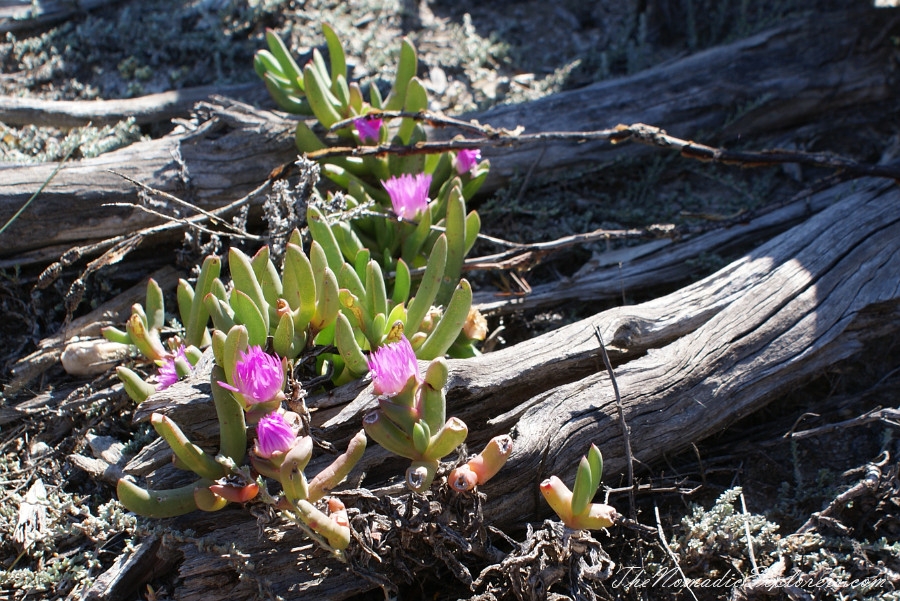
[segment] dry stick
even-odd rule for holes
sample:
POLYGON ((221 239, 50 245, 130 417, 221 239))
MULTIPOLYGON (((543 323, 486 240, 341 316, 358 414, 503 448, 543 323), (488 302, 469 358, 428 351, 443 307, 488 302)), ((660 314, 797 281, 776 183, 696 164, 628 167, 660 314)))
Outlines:
MULTIPOLYGON (((79 279, 83 279, 92 272, 106 265, 120 261, 129 252, 145 237, 184 227, 200 227, 199 224, 213 218, 221 220, 220 216, 244 206, 253 198, 270 186, 272 180, 267 180, 244 196, 222 207, 210 212, 204 211, 200 214, 178 221, 173 221, 139 230, 125 237, 120 236, 82 247, 76 247, 66 252, 76 254, 80 257, 89 250, 94 250, 110 244, 115 245, 89 264, 79 279)), ((257 238, 243 232, 244 237, 257 238)), ((242 235, 239 230, 235 235, 242 235)), ((156 189, 150 188, 150 190, 158 192, 156 189)))
MULTIPOLYGON (((122 202, 111 202, 100 205, 104 207, 129 208, 139 210, 160 218, 166 221, 181 223, 187 227, 192 227, 201 232, 211 235, 220 233, 195 223, 188 223, 185 218, 166 214, 136 203, 122 202)), ((251 239, 259 239, 259 237, 255 236, 251 239)))
POLYGON ((846 506, 852 500, 868 493, 874 492, 878 487, 882 474, 881 468, 889 462, 890 456, 887 452, 883 452, 884 459, 878 463, 870 462, 866 467, 866 476, 851 488, 837 496, 822 512, 813 513, 807 521, 795 534, 799 535, 813 530, 816 526, 819 519, 829 517, 833 513, 846 506))
POLYGON ((27 209, 34 200, 56 176, 71 156, 75 149, 81 146, 79 144, 74 144, 44 182, 41 185, 23 205, 0 229, 0 235, 27 209))
POLYGON ((529 184, 534 171, 543 158, 547 147, 543 146, 538 156, 529 168, 525 176, 515 201, 516 205, 520 203, 529 184))
POLYGON ((741 502, 745 535, 747 542, 750 559, 754 576, 759 576, 759 571, 755 556, 749 523, 749 515, 746 507, 745 498, 742 490, 740 494, 740 498, 741 502))
POLYGON ((900 423, 894 420, 900 420, 900 410, 893 408, 884 408, 882 409, 874 409, 854 418, 839 422, 797 432, 792 431, 785 434, 782 438, 798 439, 811 437, 826 434, 840 429, 860 426, 879 421, 892 426, 900 427, 900 423))
POLYGON ((658 507, 654 502, 654 509, 657 527, 657 533, 660 541, 669 557, 673 562, 681 577, 685 587, 695 601, 699 601, 691 588, 690 588, 688 580, 679 563, 677 557, 668 544, 662 526, 658 507))
POLYGON ((626 466, 627 470, 627 481, 629 493, 630 511, 630 515, 632 519, 636 519, 635 498, 633 475, 633 457, 630 438, 630 432, 624 416, 624 411, 622 401, 613 369, 600 332, 599 326, 595 325, 594 331, 599 343, 604 364, 609 374, 615 395, 618 417, 624 440, 626 466))
MULTIPOLYGON (((162 190, 158 190, 126 175, 112 170, 108 170, 112 173, 136 185, 147 192, 156 194, 168 200, 206 216, 212 221, 224 226, 233 232, 237 236, 246 239, 257 241, 262 240, 261 237, 252 235, 244 231, 223 219, 217 216, 215 211, 211 212, 179 198, 162 190)), ((138 205, 129 203, 110 203, 111 206, 130 206, 138 208, 143 208, 138 205)), ((180 218, 174 217, 168 217, 158 213, 153 213, 159 216, 174 220, 180 220, 180 218)))
MULTIPOLYGON (((840 156, 823 153, 811 153, 784 151, 734 151, 709 146, 671 136, 661 128, 640 123, 629 125, 619 125, 611 129, 581 132, 541 132, 533 134, 522 134, 469 123, 469 128, 480 132, 483 137, 434 142, 425 141, 410 145, 384 144, 375 146, 327 148, 307 154, 308 158, 315 160, 341 156, 363 157, 383 154, 408 155, 437 153, 456 150, 487 147, 517 146, 535 142, 604 140, 614 144, 630 140, 654 147, 676 149, 685 157, 707 162, 753 167, 792 163, 841 170, 860 176, 874 176, 900 180, 900 168, 887 165, 866 165, 840 156)), ((414 117, 415 113, 406 116, 414 117)))

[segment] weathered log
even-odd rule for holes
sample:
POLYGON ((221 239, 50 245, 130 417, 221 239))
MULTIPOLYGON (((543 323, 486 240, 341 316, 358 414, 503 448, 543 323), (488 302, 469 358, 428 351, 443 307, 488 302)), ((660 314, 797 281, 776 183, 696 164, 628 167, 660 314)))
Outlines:
MULTIPOLYGON (((527 132, 600 130, 622 123, 644 122, 663 127, 684 138, 725 127, 726 134, 748 135, 803 123, 835 109, 888 99, 895 87, 881 11, 870 9, 826 15, 815 14, 739 42, 718 47, 626 77, 555 95, 528 104, 505 106, 471 117, 497 127, 523 126, 527 132)), ((262 181, 272 168, 295 158, 292 142, 293 121, 281 115, 232 105, 212 113, 212 121, 191 132, 139 143, 103 156, 67 165, 0 241, 0 257, 45 245, 96 239, 153 223, 153 219, 137 210, 98 208, 103 202, 137 200, 135 187, 108 172, 111 168, 164 191, 183 195, 207 208, 233 199, 262 181)), ((611 161, 651 151, 641 145, 612 146, 604 141, 580 144, 554 143, 543 148, 516 146, 485 150, 493 165, 488 190, 535 165, 538 172, 611 161)), ((5 222, 47 180, 55 165, 0 165, 0 222, 5 222)))
MULTIPOLYGON (((839 109, 886 99, 896 95, 896 78, 885 69, 892 59, 885 34, 898 28, 897 21, 886 20, 887 11, 863 7, 857 10, 826 14, 811 12, 805 17, 728 45, 713 48, 647 69, 627 77, 599 82, 580 89, 539 99, 531 103, 503 105, 477 116, 482 123, 510 129, 523 125, 526 131, 599 131, 620 124, 647 123, 664 129, 674 136, 689 139, 703 132, 720 132, 718 138, 726 140, 792 127, 839 109)), ((486 152, 492 163, 492 182, 504 181, 536 164, 536 171, 552 172, 582 165, 597 165, 649 152, 642 144, 619 148, 597 141, 573 145, 558 142, 539 147, 515 147, 499 152, 486 152)))
MULTIPOLYGON (((871 179, 842 185, 826 193, 843 199, 711 276, 673 294, 637 306, 617 308, 515 346, 476 359, 451 361, 447 411, 467 421, 473 448, 498 431, 511 431, 516 447, 504 470, 482 490, 488 497, 484 515, 491 524, 507 529, 549 513, 536 485, 554 473, 571 483, 578 459, 594 441, 603 449, 608 483, 626 467, 626 455, 610 380, 598 358, 597 328, 619 364, 616 371, 634 459, 648 464, 725 428, 830 367, 859 354, 869 342, 900 331, 900 187, 871 179)), ((341 446, 349 433, 359 428, 362 413, 375 403, 370 390, 358 383, 312 403, 333 406, 313 415, 325 437, 341 446), (333 404, 354 397, 335 416, 333 404)), ((326 586, 296 574, 297 558, 256 565, 255 573, 277 594, 307 590, 305 586, 326 586)), ((236 579, 237 568, 227 562, 184 546, 191 559, 182 566, 182 576, 203 583, 215 578, 236 579)), ((392 488, 401 462, 382 463, 387 456, 378 448, 368 450, 358 471, 367 472, 362 484, 376 493, 392 488)), ((329 597, 340 599, 368 585, 339 568, 330 576, 329 597)), ((167 410, 178 422, 185 402, 193 403, 193 418, 201 402, 188 395, 151 398, 146 409, 167 410)), ((261 545, 255 529, 237 525, 222 533, 241 550, 261 545)), ((202 600, 202 587, 185 583, 185 598, 202 600)), ((250 597, 252 591, 237 587, 229 593, 235 599, 250 597)), ((314 474, 328 457, 314 460, 308 470, 314 474)))
POLYGON ((25 1, 15 2, 5 2, 0 5, 0 33, 14 32, 44 28, 73 16, 112 4, 117 4, 122 0, 82 0, 75 2, 52 0, 46 2, 34 3, 25 1))
MULTIPOLYGON (((41 340, 33 352, 17 361, 11 370, 12 380, 3 388, 6 395, 15 395, 40 374, 59 362, 60 357, 67 343, 80 338, 97 338, 101 336, 101 328, 105 326, 121 326, 130 314, 132 305, 138 302, 143 303, 146 296, 146 281, 133 286, 85 315, 75 319, 64 327, 61 331, 41 340)), ((165 267, 149 275, 166 290, 176 285, 179 274, 173 267, 165 267)), ((0 424, 10 421, 16 414, 9 416, 0 416, 0 424)))
MULTIPOLYGON (((143 192, 114 171, 209 210, 236 200, 265 181, 274 167, 297 160, 293 136, 294 122, 282 116, 221 97, 216 105, 201 105, 200 110, 207 118, 196 129, 133 145, 92 159, 66 164, 28 209, 18 217, 0 239, 0 256, 7 256, 47 245, 101 240, 160 223, 160 219, 138 209, 101 206, 110 202, 141 202, 143 192)), ((0 164, 0 218, 4 223, 52 176, 56 163, 32 165, 0 164)))
POLYGON ((626 247, 596 255, 570 277, 535 286, 528 294, 515 297, 498 297, 495 291, 488 290, 476 292, 473 303, 485 314, 502 314, 551 306, 574 300, 598 300, 622 298, 635 291, 645 294, 690 280, 696 271, 689 260, 705 254, 734 256, 794 226, 829 206, 841 197, 838 189, 834 188, 826 192, 797 200, 728 226, 685 237, 677 241, 667 239, 655 240, 636 246, 626 247))
POLYGON ((137 125, 167 122, 176 117, 187 117, 196 103, 210 100, 215 96, 225 96, 253 104, 267 101, 266 91, 257 82, 222 86, 202 86, 170 91, 133 98, 121 99, 78 101, 55 101, 32 98, 12 97, 0 97, 0 122, 12 126, 33 125, 64 129, 90 125, 97 127, 114 124, 132 117, 137 125))

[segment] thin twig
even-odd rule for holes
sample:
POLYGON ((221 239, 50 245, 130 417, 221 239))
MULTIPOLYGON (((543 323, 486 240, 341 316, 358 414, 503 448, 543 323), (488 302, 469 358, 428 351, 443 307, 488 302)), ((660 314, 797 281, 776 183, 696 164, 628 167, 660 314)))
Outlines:
POLYGON ((543 158, 547 148, 547 146, 542 146, 538 157, 533 161, 526 174, 516 198, 516 205, 519 205, 529 184, 532 176, 536 168, 540 163, 543 158))
POLYGON ((660 541, 669 557, 673 562, 682 579, 685 587, 695 601, 698 601, 697 597, 689 585, 689 582, 678 561, 677 557, 668 544, 665 537, 661 522, 658 506, 654 502, 654 509, 657 527, 657 533, 660 541))
MULTIPOLYGON (((232 231, 234 235, 250 240, 259 241, 264 238, 252 235, 244 231, 218 216, 215 211, 211 212, 177 197, 164 191, 156 189, 124 174, 112 170, 108 170, 112 173, 136 185, 147 192, 158 195, 168 200, 198 213, 204 215, 212 221, 221 225, 232 231)), ((159 213, 155 213, 159 216, 169 219, 177 220, 181 218, 165 216, 159 213)), ((204 231, 211 233, 208 229, 204 231)))
POLYGON ((506 147, 545 142, 562 141, 606 141, 614 144, 631 141, 659 148, 678 150, 684 157, 706 162, 752 167, 794 163, 843 171, 859 176, 874 176, 900 180, 900 168, 889 165, 875 165, 863 164, 848 158, 826 153, 810 153, 778 150, 756 151, 735 151, 706 145, 672 136, 661 128, 645 124, 619 125, 611 129, 576 132, 542 132, 531 134, 523 134, 517 131, 497 130, 488 126, 472 123, 468 129, 481 134, 480 138, 459 138, 447 141, 421 142, 410 145, 388 144, 359 147, 332 147, 309 153, 308 158, 316 160, 341 156, 361 157, 385 154, 406 155, 438 153, 463 149, 494 147, 506 147))
POLYGON ((785 434, 782 438, 798 439, 811 437, 826 434, 841 429, 860 426, 879 421, 892 426, 900 427, 900 423, 896 420, 900 420, 900 410, 893 408, 877 408, 851 419, 814 428, 797 432, 791 431, 785 434))
POLYGON ((598 340, 604 364, 609 374, 614 391, 620 427, 622 431, 624 441, 627 477, 627 484, 629 488, 630 516, 636 519, 633 465, 633 456, 630 438, 630 431, 624 416, 624 410, 620 394, 615 375, 598 326, 594 325, 595 334, 598 340))
POLYGON ((81 144, 74 144, 63 158, 56 166, 48 177, 23 205, 0 229, 0 235, 25 211, 35 198, 41 194, 46 187, 56 176, 71 156, 74 151, 81 144))
POLYGON ((749 515, 746 506, 743 490, 741 490, 740 497, 742 510, 745 534, 747 542, 749 555, 754 576, 759 576, 759 571, 755 556, 749 523, 749 515))
POLYGON ((434 127, 454 127, 486 137, 500 135, 503 130, 498 131, 474 122, 460 120, 441 114, 428 111, 409 112, 405 111, 374 111, 362 116, 353 117, 336 122, 327 131, 334 132, 352 125, 359 118, 379 118, 387 120, 399 118, 409 118, 426 123, 434 127))
MULTIPOLYGON (((190 227, 207 234, 212 235, 218 235, 219 233, 196 223, 192 223, 185 218, 165 214, 140 204, 127 202, 111 202, 100 205, 103 207, 111 207, 136 209, 167 221, 179 223, 187 227, 190 227)), ((257 235, 249 239, 260 239, 257 235)), ((250 236, 237 235, 246 238, 250 236)))

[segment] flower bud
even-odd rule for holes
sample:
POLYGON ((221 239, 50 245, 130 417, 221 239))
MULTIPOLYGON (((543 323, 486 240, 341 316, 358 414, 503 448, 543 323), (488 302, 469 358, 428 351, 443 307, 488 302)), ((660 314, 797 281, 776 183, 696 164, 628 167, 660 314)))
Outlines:
POLYGON ((380 138, 380 132, 382 125, 382 119, 376 117, 366 116, 354 120, 353 123, 361 141, 365 143, 368 142, 378 142, 380 138))
POLYGON ((296 441, 296 432, 280 413, 272 412, 260 418, 256 428, 257 438, 254 448, 254 453, 261 458, 269 459, 276 453, 285 453, 292 448, 296 441))
POLYGON ((487 322, 485 318, 476 307, 471 307, 462 330, 465 336, 471 340, 476 340, 483 341, 487 335, 487 322))
POLYGON ((453 160, 454 167, 459 174, 464 174, 470 172, 477 164, 481 157, 481 153, 480 149, 461 149, 456 155, 453 160))

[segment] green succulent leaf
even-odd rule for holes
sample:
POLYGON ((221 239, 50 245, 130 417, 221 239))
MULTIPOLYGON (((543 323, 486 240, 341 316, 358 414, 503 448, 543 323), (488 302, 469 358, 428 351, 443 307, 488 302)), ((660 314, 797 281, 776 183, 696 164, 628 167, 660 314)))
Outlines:
POLYGON ((424 360, 430 360, 444 355, 457 338, 465 323, 472 303, 472 292, 471 287, 467 280, 462 279, 456 289, 446 309, 437 325, 416 353, 418 358, 424 360))
POLYGON ((390 420, 386 418, 381 411, 376 410, 367 414, 363 420, 364 430, 368 436, 384 448, 393 454, 412 459, 418 458, 418 454, 415 449, 411 437, 390 420))
POLYGON ((431 441, 431 433, 427 423, 421 420, 414 423, 412 433, 412 438, 415 450, 421 455, 424 455, 427 451, 431 441))
POLYGON ((407 90, 409 83, 416 74, 418 66, 416 51, 412 43, 405 37, 402 42, 400 54, 395 80, 390 94, 384 106, 385 110, 391 111, 396 110, 401 110, 404 106, 406 100, 407 90))
POLYGON ((303 153, 308 153, 323 149, 326 145, 315 134, 304 121, 299 121, 295 129, 295 143, 298 150, 303 153))
POLYGON ((323 80, 318 69, 313 66, 307 65, 304 69, 304 85, 307 99, 314 114, 321 124, 327 129, 342 118, 336 107, 339 103, 323 80))
MULTIPOLYGON (((411 276, 410 271, 406 263, 403 259, 398 259, 395 268, 395 273, 394 282, 391 300, 395 306, 405 305, 409 297, 411 286, 411 276)), ((389 319, 389 323, 393 323, 394 320, 389 319)))
POLYGON ((344 361, 346 366, 356 377, 360 377, 368 372, 368 366, 366 358, 358 344, 354 335, 353 329, 347 317, 342 313, 337 314, 335 328, 335 343, 341 356, 344 361))
POLYGON ((148 328, 151 329, 161 330, 165 325, 165 309, 163 291, 155 280, 150 278, 147 285, 146 298, 145 304, 148 323, 148 328))
POLYGON ((346 57, 340 39, 332 27, 326 23, 322 23, 322 27, 328 50, 331 69, 331 82, 333 87, 337 83, 338 77, 343 77, 346 81, 347 73, 346 57))
POLYGON ((267 29, 266 34, 266 41, 272 56, 277 62, 283 75, 296 86, 299 86, 301 91, 303 90, 303 80, 300 68, 293 58, 288 48, 277 34, 272 29, 267 29))
POLYGON ((191 302, 190 314, 185 324, 185 344, 202 347, 208 338, 207 326, 209 315, 204 302, 205 296, 213 291, 214 281, 219 277, 221 269, 221 260, 215 256, 209 256, 203 262, 191 302))
POLYGON ((245 419, 245 413, 242 407, 230 391, 220 386, 217 382, 226 380, 224 369, 216 364, 212 369, 210 381, 213 399, 219 423, 220 449, 219 454, 233 460, 236 465, 242 465, 246 454, 247 444, 247 431, 245 419))
POLYGON ((571 506, 573 515, 580 515, 586 511, 588 506, 592 499, 595 489, 592 489, 592 479, 591 468, 587 458, 582 457, 577 470, 575 483, 573 489, 572 505, 571 506))
POLYGON ((324 214, 317 207, 310 205, 307 211, 307 223, 313 238, 321 247, 325 254, 328 266, 334 274, 339 273, 344 263, 343 255, 336 238, 324 214))
POLYGON ((180 461, 192 471, 202 477, 214 480, 225 476, 225 468, 199 447, 188 440, 188 439, 174 421, 167 417, 158 413, 152 413, 150 422, 159 435, 164 438, 180 461))
POLYGON ((101 334, 108 341, 131 345, 133 342, 129 334, 125 331, 123 331, 113 326, 106 326, 101 329, 101 334))
POLYGON ((124 478, 120 478, 117 485, 117 496, 119 500, 128 510, 141 516, 159 519, 180 516, 191 512, 197 509, 194 497, 194 491, 197 486, 210 485, 211 481, 201 480, 193 484, 170 490, 151 490, 145 489, 124 478))
POLYGON ((126 367, 122 366, 118 366, 116 370, 118 378, 122 381, 125 390, 129 397, 137 403, 140 404, 155 392, 155 386, 146 382, 137 373, 126 367))
POLYGON ((300 246, 288 242, 286 247, 283 271, 283 297, 295 314, 294 326, 295 332, 304 332, 315 314, 317 288, 312 266, 309 259, 300 246))
MULTIPOLYGON (((221 365, 225 373, 227 383, 234 386, 234 371, 236 364, 240 357, 240 353, 246 351, 249 346, 249 336, 247 328, 242 325, 236 325, 229 330, 224 343, 221 365)), ((247 406, 240 394, 235 397, 242 406, 247 406)))
POLYGON ((592 443, 587 455, 587 459, 591 467, 592 483, 592 498, 596 493, 602 480, 603 466, 602 454, 595 444, 592 443))
POLYGON ((447 257, 441 286, 435 302, 440 305, 446 305, 449 301, 459 280, 464 259, 467 242, 466 235, 465 202, 462 197, 461 191, 458 186, 454 186, 451 190, 448 202, 445 223, 445 230, 448 243, 447 257))
POLYGON ((441 234, 436 241, 415 297, 409 302, 406 326, 407 332, 413 333, 417 332, 425 316, 432 306, 439 289, 445 266, 447 254, 447 239, 445 235, 441 234))
POLYGON ((242 324, 246 327, 249 337, 249 345, 265 346, 268 335, 268 315, 263 313, 254 301, 246 294, 242 290, 236 289, 231 294, 230 301, 237 322, 242 324))
POLYGON ((276 353, 281 357, 294 357, 300 350, 294 348, 294 340, 295 334, 293 317, 290 312, 285 312, 280 317, 273 338, 273 347, 276 353))
POLYGON ((299 97, 287 91, 285 82, 280 80, 270 72, 263 75, 263 80, 269 93, 280 108, 288 113, 304 115, 310 115, 312 110, 308 99, 299 97))
POLYGON ((315 332, 320 332, 329 326, 333 326, 337 315, 340 310, 340 305, 339 290, 336 277, 330 269, 326 269, 324 275, 323 284, 321 288, 322 292, 317 301, 316 312, 315 316, 311 323, 315 332))
POLYGON ((383 274, 380 265, 373 260, 368 263, 366 271, 366 286, 368 307, 370 314, 374 315, 381 314, 386 315, 388 312, 388 305, 386 287, 383 274))
POLYGON ((345 452, 336 458, 331 464, 316 475, 309 483, 309 502, 315 502, 330 492, 343 481, 362 457, 367 445, 367 440, 364 430, 360 430, 351 440, 345 452))

